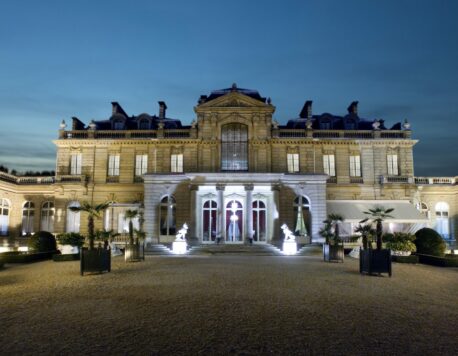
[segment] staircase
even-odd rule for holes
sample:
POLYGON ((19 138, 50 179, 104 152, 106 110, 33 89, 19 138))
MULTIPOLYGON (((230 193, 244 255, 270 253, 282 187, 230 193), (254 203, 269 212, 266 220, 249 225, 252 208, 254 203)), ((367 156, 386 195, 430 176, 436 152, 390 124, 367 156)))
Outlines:
POLYGON ((311 256, 322 255, 323 253, 322 246, 321 244, 313 243, 315 244, 311 244, 305 245, 299 249, 296 255, 297 256, 311 256))
POLYGON ((283 255, 279 249, 272 245, 268 244, 260 244, 246 245, 242 244, 238 245, 226 244, 201 244, 203 245, 194 246, 189 249, 188 255, 225 255, 223 254, 232 255, 243 255, 266 256, 279 256, 283 255))
POLYGON ((167 247, 165 245, 159 244, 148 244, 145 248, 145 255, 173 255, 172 251, 167 247))

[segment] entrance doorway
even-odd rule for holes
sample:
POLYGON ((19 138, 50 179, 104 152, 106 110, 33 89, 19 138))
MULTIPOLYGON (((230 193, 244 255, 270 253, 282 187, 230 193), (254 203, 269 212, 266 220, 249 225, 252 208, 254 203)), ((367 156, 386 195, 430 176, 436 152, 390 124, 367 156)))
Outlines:
POLYGON ((243 228, 244 230, 243 221, 243 207, 241 202, 237 200, 231 200, 226 204, 225 223, 225 235, 227 243, 243 243, 243 228))

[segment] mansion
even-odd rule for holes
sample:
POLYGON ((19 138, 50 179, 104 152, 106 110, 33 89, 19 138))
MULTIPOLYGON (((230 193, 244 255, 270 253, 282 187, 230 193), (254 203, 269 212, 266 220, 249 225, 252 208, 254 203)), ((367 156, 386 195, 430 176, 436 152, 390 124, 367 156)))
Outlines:
POLYGON ((201 95, 194 109, 195 118, 190 125, 183 125, 180 120, 167 117, 167 104, 160 100, 158 113, 154 115, 144 113, 134 116, 127 114, 119 103, 113 101, 111 114, 107 119, 85 123, 74 116, 69 125, 62 121, 57 140, 56 177, 17 177, 0 171, 0 235, 16 238, 42 230, 53 232, 87 232, 85 212, 72 212, 69 208, 85 201, 95 204, 110 202, 102 219, 96 220, 96 228, 124 233, 129 229, 124 214, 127 209, 141 209, 143 213, 143 227, 149 243, 171 243, 184 222, 189 226, 187 238, 197 244, 216 243, 275 243, 283 238, 280 226, 285 223, 298 237, 298 243, 322 242, 318 232, 327 214, 336 213, 344 217, 343 234, 351 235, 358 222, 366 217, 363 212, 377 206, 394 208, 392 219, 386 221, 385 230, 413 232, 424 226, 435 228, 447 241, 455 240, 458 233, 458 200, 457 177, 414 177, 413 147, 418 141, 414 139, 408 122, 387 124, 383 119, 365 119, 358 113, 358 102, 352 102, 344 115, 313 114, 311 101, 306 101, 297 117, 281 125, 273 118, 275 107, 269 98, 262 97, 258 91, 239 88, 234 84, 230 88, 213 91, 208 95, 201 95))

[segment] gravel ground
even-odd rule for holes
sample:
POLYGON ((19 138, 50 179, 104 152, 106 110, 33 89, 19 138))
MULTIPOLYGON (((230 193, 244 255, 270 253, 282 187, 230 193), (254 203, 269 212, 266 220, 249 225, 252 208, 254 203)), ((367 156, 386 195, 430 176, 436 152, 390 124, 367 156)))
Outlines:
POLYGON ((279 355, 310 354, 315 355, 366 354, 413 354, 458 355, 458 269, 416 265, 393 264, 393 278, 359 276, 357 260, 348 259, 342 264, 322 263, 319 257, 198 256, 192 257, 147 257, 145 262, 127 264, 119 257, 114 259, 112 273, 80 277, 78 262, 42 262, 25 265, 7 266, 0 274, 0 329, 1 353, 5 355, 32 354, 114 354, 152 354, 169 355, 192 354, 279 355))

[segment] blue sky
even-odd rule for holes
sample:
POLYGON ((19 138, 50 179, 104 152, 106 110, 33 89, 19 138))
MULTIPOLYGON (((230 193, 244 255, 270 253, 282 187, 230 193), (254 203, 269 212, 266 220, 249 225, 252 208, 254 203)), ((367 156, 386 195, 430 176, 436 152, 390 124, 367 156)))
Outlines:
POLYGON ((235 81, 239 87, 258 89, 263 96, 271 97, 277 109, 275 117, 280 124, 297 115, 306 99, 314 100, 313 113, 329 112, 343 115, 350 101, 359 100, 359 116, 385 119, 388 125, 407 119, 412 123, 413 137, 421 141, 414 148, 415 175, 458 175, 458 155, 455 147, 458 109, 458 1, 385 0, 381 1, 183 1, 16 1, 2 0, 0 8, 0 163, 16 169, 54 169, 55 148, 51 141, 56 138, 59 121, 76 116, 85 122, 107 118, 111 111, 110 101, 119 101, 128 114, 157 113, 157 100, 167 101, 168 115, 189 124, 194 117, 193 107, 201 94, 208 94, 211 90, 228 87, 235 81))

